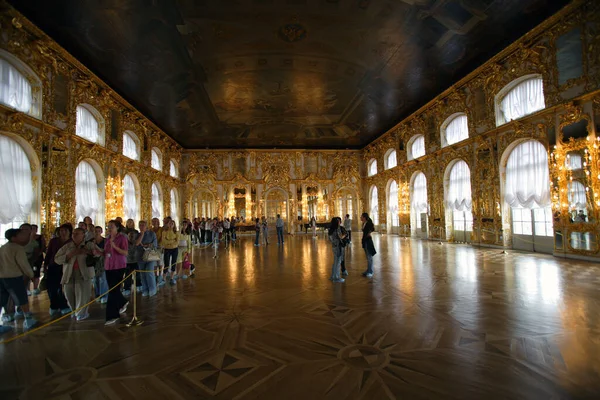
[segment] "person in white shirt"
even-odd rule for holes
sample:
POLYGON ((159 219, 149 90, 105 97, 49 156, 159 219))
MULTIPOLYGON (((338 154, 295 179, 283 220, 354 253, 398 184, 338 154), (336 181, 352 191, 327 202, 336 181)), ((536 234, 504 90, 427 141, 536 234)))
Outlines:
POLYGON ((347 233, 349 242, 351 242, 351 231, 352 221, 349 215, 350 214, 346 214, 344 221, 343 226, 347 233))
MULTIPOLYGON (((31 230, 19 229, 8 229, 5 233, 5 238, 9 241, 0 248, 0 312, 3 307, 5 311, 2 320, 4 322, 13 322, 12 310, 8 310, 8 306, 9 298, 11 298, 15 306, 20 308, 24 315, 25 320, 23 324, 23 329, 28 330, 34 327, 37 323, 30 311, 24 277, 33 278, 34 274, 27 257, 24 246, 29 242, 31 234, 31 230)), ((10 331, 12 328, 4 325, 0 325, 0 334, 10 331)))
POLYGON ((284 242, 283 232, 284 226, 284 222, 280 215, 281 214, 277 214, 276 225, 277 237, 278 241, 278 245, 282 245, 284 242))
POLYGON ((55 262, 62 265, 63 270, 63 274, 61 282, 63 286, 63 291, 72 310, 78 310, 74 315, 78 321, 84 320, 89 317, 86 304, 90 301, 92 284, 91 283, 96 274, 93 266, 88 266, 87 257, 92 254, 96 247, 93 242, 85 243, 85 237, 86 231, 80 228, 73 230, 72 240, 64 245, 57 253, 55 257, 55 262))

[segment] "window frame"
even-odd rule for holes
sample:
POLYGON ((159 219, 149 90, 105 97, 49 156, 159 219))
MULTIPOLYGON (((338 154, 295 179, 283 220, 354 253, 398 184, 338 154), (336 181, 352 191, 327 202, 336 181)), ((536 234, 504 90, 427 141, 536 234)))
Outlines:
POLYGON ((367 167, 367 176, 370 177, 377 175, 378 171, 377 166, 377 160, 374 158, 373 158, 368 162, 367 167), (374 165, 374 172, 372 172, 373 167, 374 165))
POLYGON ((102 146, 105 146, 106 132, 105 133, 106 126, 104 118, 100 112, 96 108, 89 104, 85 103, 79 103, 75 108, 75 136, 76 136, 91 143, 95 143, 102 146), (98 125, 98 131, 97 133, 98 137, 98 141, 93 141, 85 137, 78 134, 77 127, 77 110, 82 107, 85 111, 89 112, 96 121, 98 125))
POLYGON ((458 112, 449 116, 442 124, 440 128, 441 142, 442 148, 456 144, 468 139, 470 137, 469 133, 468 122, 468 115, 464 112, 458 112), (448 126, 452 124, 456 119, 461 117, 463 117, 466 119, 467 133, 466 137, 458 141, 450 143, 447 138, 447 130, 448 126))
MULTIPOLYGON (((43 87, 41 79, 33 69, 27 64, 22 61, 17 57, 4 49, 0 49, 0 59, 2 59, 19 72, 30 84, 31 96, 31 102, 30 109, 24 113, 39 120, 42 120, 43 102, 43 87)), ((16 110, 15 108, 7 104, 1 103, 0 104, 11 109, 16 110)))
POLYGON ((129 130, 127 130, 123 132, 122 154, 126 157, 135 161, 140 161, 141 155, 141 149, 140 140, 137 135, 133 132, 129 130), (125 154, 125 137, 129 137, 134 142, 136 149, 137 156, 134 158, 129 155, 125 154))
POLYGON ((151 150, 151 161, 150 165, 152 169, 159 171, 163 171, 163 157, 162 153, 159 148, 155 147, 152 147, 151 150), (153 166, 152 165, 152 158, 154 154, 156 154, 158 159, 160 169, 159 167, 158 169, 153 166))
POLYGON ((392 148, 385 153, 384 158, 384 169, 387 170, 398 166, 397 152, 396 149, 392 148), (391 166, 390 165, 389 159, 392 155, 393 153, 395 157, 395 165, 391 166))
POLYGON ((531 113, 520 116, 517 120, 533 114, 544 109, 545 107, 545 97, 543 76, 540 74, 527 74, 513 80, 503 87, 495 96, 494 101, 495 113, 496 127, 504 125, 514 120, 505 121, 503 113, 501 107, 502 102, 507 95, 514 89, 519 85, 524 82, 529 80, 538 79, 542 80, 542 95, 544 98, 544 108, 535 111, 531 113))
POLYGON ((408 153, 408 161, 415 160, 424 156, 427 154, 425 140, 425 136, 422 134, 417 134, 413 136, 412 136, 407 145, 408 153), (417 157, 414 157, 413 151, 413 147, 415 142, 421 138, 423 138, 424 146, 424 154, 421 155, 417 157))
POLYGON ((177 163, 175 159, 170 159, 169 166, 169 175, 174 178, 179 178, 179 169, 177 163))

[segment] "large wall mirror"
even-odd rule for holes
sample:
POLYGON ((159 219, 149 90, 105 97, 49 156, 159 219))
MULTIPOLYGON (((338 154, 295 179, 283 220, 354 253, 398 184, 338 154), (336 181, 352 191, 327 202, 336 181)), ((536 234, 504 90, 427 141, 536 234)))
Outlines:
POLYGON ((319 220, 318 211, 318 201, 319 187, 316 185, 312 186, 306 186, 307 204, 307 210, 308 216, 307 216, 310 221, 313 217, 317 220, 319 220))
POLYGON ((239 216, 245 220, 249 217, 246 214, 246 188, 234 188, 234 206, 236 215, 239 216))

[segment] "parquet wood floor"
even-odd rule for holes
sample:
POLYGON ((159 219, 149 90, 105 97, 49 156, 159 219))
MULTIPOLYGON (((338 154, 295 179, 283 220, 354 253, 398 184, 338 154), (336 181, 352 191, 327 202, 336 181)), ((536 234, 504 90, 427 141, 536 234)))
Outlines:
MULTIPOLYGON (((139 298, 142 326, 131 328, 123 326, 103 327, 103 306, 93 305, 91 319, 83 322, 62 321, 42 331, 0 347, 0 399, 14 399, 358 399, 600 399, 600 269, 597 264, 538 255, 433 243, 390 236, 376 236, 375 276, 370 280, 360 276, 366 265, 358 236, 347 252, 348 277, 345 284, 333 284, 328 280, 333 255, 326 238, 288 237, 284 246, 255 247, 247 236, 229 249, 221 248, 215 261, 211 250, 195 250, 196 277, 162 289, 155 298, 139 298)), ((31 299, 34 309, 43 321, 48 321, 46 294, 31 299)))

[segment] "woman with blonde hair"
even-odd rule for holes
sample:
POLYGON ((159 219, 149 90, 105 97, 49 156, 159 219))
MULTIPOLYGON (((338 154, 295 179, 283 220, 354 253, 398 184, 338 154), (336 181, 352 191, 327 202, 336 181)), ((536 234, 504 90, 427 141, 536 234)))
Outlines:
POLYGON ((179 239, 179 233, 177 230, 175 222, 172 219, 167 221, 167 223, 163 228, 161 238, 161 245, 164 250, 164 264, 167 274, 170 269, 170 282, 171 286, 176 284, 175 278, 178 255, 179 239))

